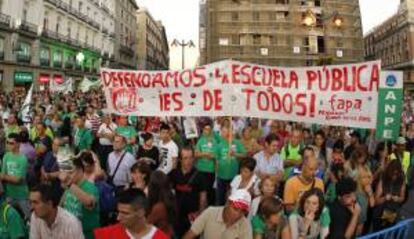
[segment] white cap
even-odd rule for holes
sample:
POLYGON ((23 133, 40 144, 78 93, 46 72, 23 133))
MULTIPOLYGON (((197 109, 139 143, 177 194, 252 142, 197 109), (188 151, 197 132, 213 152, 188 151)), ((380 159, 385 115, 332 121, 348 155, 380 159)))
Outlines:
POLYGON ((247 190, 243 189, 238 189, 240 190, 237 190, 229 196, 229 200, 231 204, 233 207, 241 209, 247 211, 249 210, 251 202, 251 196, 249 192, 247 190))

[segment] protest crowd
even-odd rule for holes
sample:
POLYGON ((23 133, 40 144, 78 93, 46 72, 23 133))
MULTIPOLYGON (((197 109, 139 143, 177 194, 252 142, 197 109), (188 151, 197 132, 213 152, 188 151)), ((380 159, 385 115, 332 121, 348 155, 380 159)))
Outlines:
POLYGON ((400 137, 395 143, 375 139, 375 130, 369 130, 251 118, 231 117, 168 117, 162 118, 112 115, 105 113, 105 98, 99 88, 85 93, 78 91, 66 94, 54 94, 46 92, 34 92, 30 106, 30 121, 23 120, 21 110, 26 94, 0 93, 0 239, 32 238, 37 239, 77 239, 178 238, 233 239, 237 238, 330 239, 354 238, 387 228, 402 220, 414 217, 414 135, 413 98, 405 98, 400 137), (192 130, 184 129, 192 123, 197 127, 192 130))

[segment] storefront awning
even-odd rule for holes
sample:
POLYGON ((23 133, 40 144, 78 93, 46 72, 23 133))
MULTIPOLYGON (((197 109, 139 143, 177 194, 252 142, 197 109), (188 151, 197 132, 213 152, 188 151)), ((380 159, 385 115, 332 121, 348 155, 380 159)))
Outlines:
POLYGON ((61 75, 54 75, 54 82, 58 84, 62 84, 64 81, 63 76, 61 75))
POLYGON ((45 84, 49 83, 50 79, 50 75, 46 74, 41 74, 39 77, 39 81, 41 84, 45 84))
POLYGON ((16 71, 14 76, 14 80, 15 84, 19 84, 32 83, 33 81, 33 73, 31 72, 26 72, 16 71))

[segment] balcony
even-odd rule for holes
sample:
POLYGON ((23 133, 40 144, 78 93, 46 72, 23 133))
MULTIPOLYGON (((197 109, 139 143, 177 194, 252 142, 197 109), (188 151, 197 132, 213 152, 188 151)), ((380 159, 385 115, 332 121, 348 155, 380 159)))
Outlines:
POLYGON ((110 11, 108 7, 104 5, 101 6, 101 7, 106 13, 110 14, 110 11))
POLYGON ((19 29, 21 34, 24 34, 28 36, 36 37, 37 35, 38 28, 35 24, 31 23, 28 22, 23 20, 21 24, 19 29))
POLYGON ((100 6, 99 1, 95 0, 91 1, 95 4, 94 5, 98 7, 99 9, 100 6))
POLYGON ((61 0, 45 0, 45 1, 50 3, 54 5, 57 5, 59 3, 57 2, 61 0))
POLYGON ((132 48, 128 46, 121 44, 120 49, 120 51, 125 53, 131 56, 135 55, 134 54, 134 52, 132 48))
POLYGON ((31 61, 31 57, 30 55, 26 55, 20 54, 18 53, 16 57, 17 61, 17 62, 22 63, 29 63, 29 65, 31 61))
POLYGON ((59 40, 59 34, 53 31, 46 29, 44 29, 42 33, 42 36, 52 39, 57 40, 59 40))
POLYGON ((73 46, 78 46, 77 40, 72 38, 68 36, 67 37, 67 43, 73 46))
POLYGON ((42 35, 42 36, 55 40, 62 42, 67 42, 69 41, 68 37, 62 34, 49 30, 43 30, 42 35))
POLYGON ((10 21, 11 17, 8 15, 1 13, 0 14, 0 27, 9 28, 10 28, 10 21))

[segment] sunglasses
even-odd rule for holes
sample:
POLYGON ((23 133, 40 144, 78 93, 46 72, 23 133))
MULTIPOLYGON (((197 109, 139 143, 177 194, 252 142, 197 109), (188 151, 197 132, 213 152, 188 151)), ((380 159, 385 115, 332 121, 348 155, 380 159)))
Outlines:
POLYGON ((12 144, 16 144, 16 142, 12 141, 7 141, 7 144, 14 145, 12 144))

